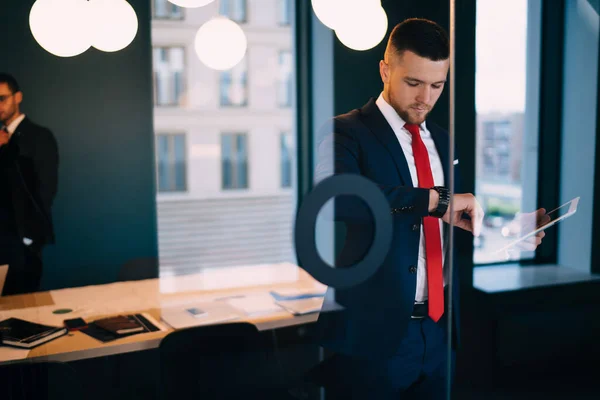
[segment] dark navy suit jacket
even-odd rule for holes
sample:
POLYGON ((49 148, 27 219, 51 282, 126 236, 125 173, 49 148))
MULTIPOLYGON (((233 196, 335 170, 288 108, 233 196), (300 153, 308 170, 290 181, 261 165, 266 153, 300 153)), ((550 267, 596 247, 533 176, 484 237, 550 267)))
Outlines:
MULTIPOLYGON (((372 358, 390 356, 397 350, 406 331, 413 308, 416 289, 417 267, 422 218, 428 215, 429 190, 414 187, 404 153, 395 134, 372 98, 365 106, 334 118, 331 125, 325 128, 326 134, 320 139, 318 162, 315 174, 317 180, 333 174, 359 174, 369 179, 380 188, 388 200, 393 222, 393 235, 391 247, 382 265, 371 278, 353 288, 336 290, 336 301, 345 308, 340 312, 321 313, 315 327, 319 343, 330 350, 347 354, 372 358)), ((363 258, 371 244, 374 230, 370 214, 363 202, 356 197, 340 196, 335 199, 335 217, 345 225, 345 239, 336 260, 336 268, 342 268, 355 264, 363 258)), ((427 120, 427 126, 436 145, 444 170, 446 187, 450 181, 449 136, 445 130, 427 120)), ((454 345, 457 345, 458 296, 457 268, 453 268, 455 277, 453 281, 454 345)), ((448 253, 446 248, 446 264, 443 269, 448 273, 448 253)), ((445 248, 448 243, 447 227, 445 231, 445 248)), ((448 323, 444 317, 439 323, 448 323)))

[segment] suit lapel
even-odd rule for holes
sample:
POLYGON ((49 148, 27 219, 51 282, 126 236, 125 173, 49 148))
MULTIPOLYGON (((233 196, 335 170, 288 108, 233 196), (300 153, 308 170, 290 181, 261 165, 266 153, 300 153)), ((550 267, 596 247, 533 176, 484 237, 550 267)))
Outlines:
POLYGON ((404 184, 414 186, 404 153, 396 136, 393 130, 375 103, 374 99, 370 99, 368 103, 361 109, 362 120, 375 136, 380 140, 392 157, 396 165, 397 170, 404 184))

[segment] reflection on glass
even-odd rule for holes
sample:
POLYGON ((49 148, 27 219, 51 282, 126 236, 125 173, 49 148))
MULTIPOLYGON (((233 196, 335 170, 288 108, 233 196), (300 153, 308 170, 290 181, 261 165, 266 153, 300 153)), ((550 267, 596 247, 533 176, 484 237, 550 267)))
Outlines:
POLYGON ((224 16, 228 17, 230 19, 237 22, 246 22, 246 14, 247 4, 246 0, 220 0, 219 13, 224 16))
POLYGON ((183 19, 183 9, 172 3, 167 0, 153 0, 153 17, 156 19, 169 19, 178 20, 183 19))
POLYGON ((179 105, 184 89, 183 79, 184 67, 184 51, 183 47, 154 47, 153 52, 154 78, 154 92, 155 104, 161 106, 168 106, 179 105))
POLYGON ((186 190, 186 156, 185 135, 181 134, 160 134, 156 136, 157 149, 158 187, 159 192, 180 192, 186 190))
MULTIPOLYGON (((477 4, 476 49, 476 107, 477 111, 476 154, 476 194, 486 214, 481 236, 475 239, 475 248, 474 259, 475 263, 485 263, 507 261, 504 255, 495 252, 512 239, 502 235, 502 229, 515 218, 516 213, 520 211, 523 198, 523 181, 521 175, 524 151, 523 140, 525 134, 524 130, 526 79, 527 0, 513 0, 506 2, 479 0, 477 4), (502 58, 496 55, 503 54, 502 58)), ((523 259, 526 255, 516 254, 512 258, 523 259)))
POLYGON ((221 72, 220 77, 220 104, 223 106, 247 106, 247 57, 244 57, 241 62, 231 69, 221 72))

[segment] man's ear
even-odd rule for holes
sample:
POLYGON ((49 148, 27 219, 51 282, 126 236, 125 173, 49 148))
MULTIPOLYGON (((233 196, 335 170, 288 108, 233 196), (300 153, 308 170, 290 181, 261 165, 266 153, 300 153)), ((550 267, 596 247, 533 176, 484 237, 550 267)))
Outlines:
POLYGON ((23 98, 23 94, 20 90, 19 92, 16 92, 14 96, 15 101, 18 105, 22 102, 23 98))
POLYGON ((381 60, 379 65, 380 69, 380 73, 382 81, 385 84, 389 83, 390 75, 390 68, 388 64, 383 60, 381 60))

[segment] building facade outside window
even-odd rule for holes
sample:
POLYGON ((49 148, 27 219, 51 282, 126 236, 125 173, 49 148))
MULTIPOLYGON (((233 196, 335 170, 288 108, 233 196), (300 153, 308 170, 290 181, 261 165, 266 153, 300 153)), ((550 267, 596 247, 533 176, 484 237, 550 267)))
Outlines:
POLYGON ((247 134, 223 134, 221 138, 222 181, 222 189, 244 189, 248 188, 248 159, 247 134))
POLYGON ((187 190, 187 185, 186 181, 187 177, 187 164, 185 134, 157 134, 156 139, 157 171, 158 192, 183 192, 187 190))
POLYGON ((183 47, 153 47, 154 85, 154 93, 155 105, 160 106, 176 106, 180 105, 184 91, 184 80, 185 60, 183 47))

